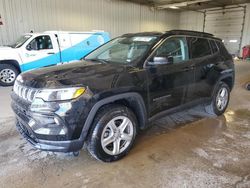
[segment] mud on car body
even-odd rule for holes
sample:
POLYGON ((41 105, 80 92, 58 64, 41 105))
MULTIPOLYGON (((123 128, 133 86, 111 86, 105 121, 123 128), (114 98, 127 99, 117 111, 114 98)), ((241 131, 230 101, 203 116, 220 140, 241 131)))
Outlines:
POLYGON ((163 33, 146 33, 126 34, 111 41, 92 52, 79 62, 31 71, 21 74, 16 80, 12 94, 12 106, 17 118, 17 128, 27 140, 37 148, 43 150, 67 152, 75 152, 80 150, 86 142, 88 150, 96 159, 106 162, 119 160, 127 154, 133 145, 136 135, 140 129, 144 129, 156 118, 163 115, 167 112, 191 106, 201 102, 206 103, 206 112, 218 115, 223 114, 227 107, 231 91, 234 84, 234 66, 232 58, 225 48, 221 40, 214 37, 210 34, 197 32, 176 30, 163 33))

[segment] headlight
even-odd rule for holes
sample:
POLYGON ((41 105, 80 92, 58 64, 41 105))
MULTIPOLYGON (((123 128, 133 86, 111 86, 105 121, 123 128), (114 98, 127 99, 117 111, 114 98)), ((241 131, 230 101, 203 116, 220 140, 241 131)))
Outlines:
POLYGON ((43 99, 43 100, 48 102, 59 101, 75 99, 82 95, 85 91, 86 89, 83 87, 79 87, 77 88, 73 88, 55 89, 47 89, 39 91, 36 95, 35 98, 39 98, 43 99))

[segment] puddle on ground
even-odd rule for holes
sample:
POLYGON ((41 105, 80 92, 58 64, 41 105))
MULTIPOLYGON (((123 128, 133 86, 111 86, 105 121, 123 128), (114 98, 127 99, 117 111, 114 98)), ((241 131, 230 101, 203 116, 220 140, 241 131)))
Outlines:
POLYGON ((235 118, 242 119, 248 119, 249 121, 250 117, 250 111, 247 109, 238 109, 240 110, 232 111, 231 110, 224 114, 235 118))
POLYGON ((227 127, 232 130, 237 132, 240 131, 246 131, 250 129, 250 124, 249 126, 250 118, 250 111, 247 109, 238 109, 240 110, 232 111, 228 111, 225 115, 227 122, 227 127))
POLYGON ((195 128, 198 128, 197 131, 194 129, 191 131, 199 132, 201 127, 202 128, 207 127, 207 128, 212 127, 214 127, 214 125, 219 125, 220 128, 224 126, 225 128, 226 120, 224 116, 218 119, 211 115, 206 113, 205 110, 204 106, 200 105, 193 108, 182 111, 172 114, 170 114, 155 121, 150 125, 150 128, 143 132, 143 135, 150 136, 157 135, 166 134, 171 131, 177 130, 180 128, 186 128, 190 126, 198 126, 195 128))
POLYGON ((184 128, 187 129, 191 126, 197 128, 191 130, 196 134, 200 134, 201 129, 205 129, 207 132, 210 129, 216 129, 217 131, 221 130, 221 132, 227 129, 231 129, 233 130, 237 129, 242 131, 242 130, 250 128, 249 124, 250 120, 250 111, 247 109, 240 109, 235 111, 229 110, 223 115, 219 117, 215 117, 211 116, 205 112, 204 107, 200 106, 184 111, 168 115, 167 116, 157 120, 150 125, 150 128, 143 132, 142 134, 146 136, 160 135, 169 133, 170 131, 177 130, 180 128, 184 128))

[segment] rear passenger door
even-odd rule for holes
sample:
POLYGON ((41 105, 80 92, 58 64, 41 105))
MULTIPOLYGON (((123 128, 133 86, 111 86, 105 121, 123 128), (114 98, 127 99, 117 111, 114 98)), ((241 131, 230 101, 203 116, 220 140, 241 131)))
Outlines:
MULTIPOLYGON (((210 96, 212 89, 212 82, 210 82, 211 76, 210 71, 211 69, 218 60, 217 58, 219 58, 213 51, 209 40, 205 38, 193 37, 189 37, 188 40, 189 41, 190 53, 191 58, 194 63, 195 67, 195 77, 194 84, 189 88, 187 100, 191 101, 208 97, 210 96)), ((216 46, 213 46, 215 51, 216 51, 216 46)))

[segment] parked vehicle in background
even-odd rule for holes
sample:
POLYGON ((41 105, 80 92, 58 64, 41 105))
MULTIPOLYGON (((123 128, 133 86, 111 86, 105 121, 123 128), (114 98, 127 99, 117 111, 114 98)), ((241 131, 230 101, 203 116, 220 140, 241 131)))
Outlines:
POLYGON ((245 60, 250 59, 250 45, 245 46, 243 47, 243 51, 242 56, 244 61, 245 60))
POLYGON ((138 130, 147 128, 151 122, 167 113, 199 104, 206 103, 206 112, 216 115, 220 115, 224 113, 228 105, 231 90, 233 89, 235 73, 233 60, 220 39, 214 37, 210 34, 190 31, 182 31, 177 30, 164 33, 140 33, 123 35, 102 46, 86 56, 84 60, 79 62, 31 71, 19 75, 14 86, 12 107, 17 117, 17 128, 24 137, 37 148, 43 150, 67 152, 76 152, 82 149, 85 142, 89 151, 96 159, 106 162, 119 160, 129 152, 135 140, 138 130))
POLYGON ((43 33, 29 33, 22 36, 13 44, 5 47, 0 47, 0 86, 8 86, 13 85, 16 78, 19 73, 43 67, 52 66, 61 63, 69 62, 79 60, 86 55, 101 45, 102 45, 110 40, 108 33, 99 31, 93 32, 75 32, 53 31, 47 31, 43 33))

